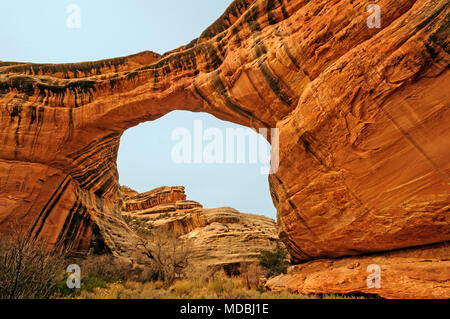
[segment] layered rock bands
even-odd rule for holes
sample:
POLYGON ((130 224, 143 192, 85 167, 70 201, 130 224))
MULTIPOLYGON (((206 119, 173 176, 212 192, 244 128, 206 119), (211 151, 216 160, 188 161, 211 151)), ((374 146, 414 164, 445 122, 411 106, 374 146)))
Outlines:
MULTIPOLYGON (((209 209, 204 209, 200 203, 190 200, 186 200, 183 187, 162 187, 143 194, 135 194, 125 200, 122 213, 131 227, 137 232, 147 233, 161 230, 175 234, 186 241, 192 251, 190 255, 190 262, 200 269, 208 268, 223 269, 230 274, 238 274, 247 265, 257 263, 262 250, 274 250, 280 243, 277 232, 276 222, 267 217, 258 215, 242 213, 232 208, 228 207, 209 209), (145 208, 129 211, 130 204, 145 208), (161 198, 149 205, 148 198, 161 198), (166 195, 177 194, 175 198, 166 195), (178 200, 179 196, 183 200, 178 200)), ((122 186, 122 190, 130 190, 122 186)))
MULTIPOLYGON (((134 237, 121 218, 122 201, 116 164, 117 152, 121 135, 128 128, 145 121, 152 121, 174 110, 183 110, 207 112, 221 119, 256 128, 279 128, 280 136, 278 171, 269 176, 272 197, 277 209, 280 234, 296 263, 319 259, 370 254, 415 247, 442 243, 450 239, 449 189, 450 141, 449 4, 447 0, 350 1, 346 0, 236 0, 217 21, 198 38, 187 45, 162 55, 146 52, 127 57, 93 62, 54 65, 6 62, 0 64, 0 231, 7 232, 17 220, 35 236, 45 238, 51 243, 71 242, 76 250, 91 249, 93 237, 102 237, 105 248, 117 254, 124 253, 134 237), (367 6, 374 1, 381 9, 381 28, 369 28, 367 6)), ((444 261, 448 274, 440 283, 449 290, 448 261, 444 261)))

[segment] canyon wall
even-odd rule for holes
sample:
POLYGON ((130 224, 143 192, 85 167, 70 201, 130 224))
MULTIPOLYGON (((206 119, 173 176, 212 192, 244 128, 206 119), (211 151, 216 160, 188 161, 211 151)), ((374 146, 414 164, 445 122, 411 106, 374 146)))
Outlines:
POLYGON ((198 38, 187 45, 162 55, 146 52, 127 57, 85 63, 52 65, 0 61, 0 232, 8 232, 17 221, 29 230, 33 236, 46 239, 51 243, 70 242, 76 250, 91 250, 93 238, 101 238, 105 248, 118 255, 126 253, 134 235, 121 218, 122 201, 116 164, 120 137, 125 130, 142 122, 154 120, 174 110, 207 112, 221 119, 256 128, 280 128, 279 156, 279 170, 269 177, 272 198, 277 209, 280 234, 295 262, 374 253, 445 242, 450 239, 450 172, 450 141, 449 4, 447 0, 375 0, 381 9, 381 28, 368 28, 366 7, 374 1, 322 0, 236 0, 219 19, 198 38))
MULTIPOLYGON (((186 197, 184 187, 162 187, 140 194, 136 193, 129 196, 125 195, 122 210, 126 212, 143 211, 150 209, 162 204, 168 204, 175 203, 179 201, 185 201, 186 197)), ((126 194, 129 189, 130 188, 122 187, 122 191, 126 194)))
MULTIPOLYGON (((190 254, 189 258, 190 264, 195 266, 196 271, 207 271, 208 267, 216 270, 222 269, 231 275, 237 275, 250 265, 258 263, 261 250, 275 250, 278 245, 282 245, 278 237, 276 223, 271 219, 265 216, 243 213, 229 207, 206 209, 198 202, 186 199, 183 187, 177 187, 161 187, 142 194, 134 193, 131 197, 125 198, 122 213, 127 223, 134 231, 148 240, 149 235, 160 234, 159 231, 175 234, 185 240, 190 254), (130 211, 129 207, 142 207, 144 208, 130 211), (150 197, 152 204, 148 205, 150 197), (177 196, 168 196, 175 193, 177 196)), ((122 186, 122 191, 130 193, 130 189, 122 186)))

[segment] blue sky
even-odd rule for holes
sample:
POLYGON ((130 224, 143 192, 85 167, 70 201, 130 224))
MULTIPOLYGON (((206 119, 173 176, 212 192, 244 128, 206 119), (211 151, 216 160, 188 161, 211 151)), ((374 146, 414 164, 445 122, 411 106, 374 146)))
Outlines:
MULTIPOLYGON (((190 42, 221 15, 232 0, 97 0, 93 1, 83 0, 64 1, 60 0, 17 0, 0 2, 0 60, 43 63, 60 63, 90 61, 127 55, 147 50, 163 53, 190 42), (69 15, 66 11, 69 4, 77 4, 81 10, 81 28, 67 28, 66 22, 69 15)), ((199 201, 207 208, 230 206, 243 212, 262 214, 273 218, 277 215, 270 196, 267 176, 260 173, 260 164, 175 164, 171 159, 171 150, 176 142, 170 139, 173 130, 181 127, 192 129, 194 120, 202 120, 205 128, 211 127, 223 130, 240 126, 219 120, 209 114, 184 112, 171 113, 156 121, 144 123, 125 132, 121 142, 118 163, 121 184, 129 186, 141 192, 165 185, 181 185, 186 187, 188 199, 199 201)))

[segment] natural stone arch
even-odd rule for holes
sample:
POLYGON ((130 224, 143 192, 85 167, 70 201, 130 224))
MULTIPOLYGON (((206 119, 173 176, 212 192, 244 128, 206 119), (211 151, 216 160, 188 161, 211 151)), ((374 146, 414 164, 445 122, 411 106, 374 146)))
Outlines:
POLYGON ((123 236, 127 229, 120 216, 120 196, 115 163, 120 136, 124 130, 141 122, 155 119, 173 110, 205 111, 221 119, 251 127, 278 127, 280 131, 280 171, 270 176, 271 192, 277 207, 282 238, 289 248, 294 261, 358 254, 442 242, 449 239, 448 214, 449 193, 448 184, 448 89, 448 1, 417 0, 381 1, 378 5, 390 7, 383 14, 382 29, 367 29, 365 11, 368 1, 355 1, 351 7, 347 1, 303 1, 239 0, 234 2, 221 18, 190 44, 163 55, 147 52, 127 57, 80 64, 47 65, 4 62, 0 64, 0 136, 4 145, 0 151, 0 174, 1 198, 0 229, 6 231, 15 218, 31 226, 35 236, 44 236, 52 242, 75 240, 75 248, 82 250, 89 247, 93 234, 101 235, 109 249, 117 254, 124 254, 133 242, 133 233, 123 236), (422 139, 443 147, 421 147, 422 139), (393 104, 402 102, 402 112, 393 104))

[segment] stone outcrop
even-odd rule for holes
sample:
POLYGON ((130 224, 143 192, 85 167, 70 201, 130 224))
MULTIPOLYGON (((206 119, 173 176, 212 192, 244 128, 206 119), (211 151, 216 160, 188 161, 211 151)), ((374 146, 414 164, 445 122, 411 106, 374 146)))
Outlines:
POLYGON ((269 176, 271 193, 278 212, 280 236, 287 246, 294 262, 373 253, 444 242, 450 239, 450 172, 450 139, 449 4, 447 0, 380 0, 376 2, 381 7, 381 28, 368 28, 366 8, 372 1, 236 0, 219 19, 198 38, 187 45, 162 55, 146 52, 127 57, 86 63, 56 65, 0 62, 0 231, 5 232, 18 220, 36 237, 46 238, 50 243, 73 242, 76 250, 86 250, 91 246, 93 237, 102 236, 107 247, 117 254, 127 249, 129 231, 121 219, 121 199, 116 162, 120 138, 124 130, 145 121, 154 120, 174 110, 205 111, 221 119, 256 128, 279 128, 280 143, 279 148, 279 170, 269 176))
POLYGON ((197 208, 204 208, 200 203, 186 199, 185 188, 182 186, 170 187, 164 186, 141 194, 125 186, 121 186, 123 196, 122 215, 144 220, 151 215, 158 217, 162 214, 174 212, 175 213, 182 213, 197 208))
POLYGON ((445 244, 439 244, 415 249, 409 249, 365 256, 357 256, 338 259, 320 259, 291 267, 286 275, 282 275, 269 280, 266 285, 268 289, 274 291, 285 290, 305 294, 325 294, 329 293, 374 295, 386 298, 450 298, 449 278, 450 268, 450 251, 445 244), (367 284, 368 275, 375 274, 374 268, 369 268, 370 264, 380 266, 379 288, 375 287, 369 288, 367 284))
POLYGON ((232 208, 226 207, 211 209, 204 209, 200 203, 185 199, 184 187, 163 187, 125 199, 123 213, 131 227, 136 231, 151 231, 157 229, 162 229, 180 236, 188 242, 192 250, 190 261, 198 267, 206 267, 221 268, 231 272, 238 272, 242 265, 257 262, 261 250, 273 250, 281 243, 277 234, 277 227, 275 221, 267 217, 258 215, 241 213, 232 208), (172 203, 168 200, 158 203, 151 207, 131 211, 127 210, 130 203, 136 203, 138 197, 146 203, 150 193, 152 198, 160 198, 165 194, 175 193, 179 194, 184 200, 175 199, 172 203))
POLYGON ((125 186, 121 186, 123 197, 122 215, 140 219, 146 219, 150 215, 155 215, 158 217, 162 214, 174 212, 177 213, 181 213, 196 208, 200 208, 204 207, 200 203, 186 199, 185 188, 181 186, 169 187, 164 186, 141 194, 125 186))
POLYGON ((197 264, 202 263, 210 267, 223 268, 230 273, 235 272, 239 272, 242 265, 257 262, 262 250, 274 250, 281 243, 278 237, 276 223, 271 219, 267 217, 259 215, 241 213, 232 208, 226 207, 211 209, 199 209, 189 213, 185 216, 171 220, 155 222, 155 226, 172 228, 181 231, 185 233, 184 237, 190 241, 193 251, 192 260, 197 264), (186 225, 196 225, 194 221, 199 221, 200 227, 195 228, 190 231, 186 225))
POLYGON ((121 211, 130 212, 136 212, 138 211, 142 213, 157 206, 164 204, 174 204, 180 201, 185 201, 186 197, 184 187, 161 187, 145 193, 139 194, 134 194, 129 191, 129 188, 122 188, 125 192, 125 200, 121 211))

